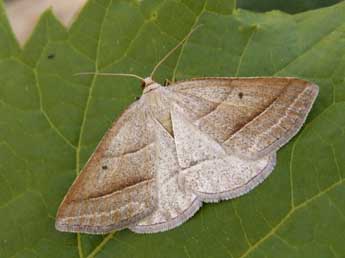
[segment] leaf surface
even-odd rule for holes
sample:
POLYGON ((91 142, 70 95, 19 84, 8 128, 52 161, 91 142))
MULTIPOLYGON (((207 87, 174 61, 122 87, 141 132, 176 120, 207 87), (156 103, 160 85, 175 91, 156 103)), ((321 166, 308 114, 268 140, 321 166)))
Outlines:
POLYGON ((296 0, 291 0, 287 1, 281 0, 263 0, 259 1, 251 0, 237 0, 237 7, 249 10, 262 12, 269 11, 277 9, 285 12, 292 13, 296 13, 300 12, 319 8, 334 5, 342 0, 302 0, 304 1, 296 0))
POLYGON ((42 16, 31 38, 22 50, 18 47, 7 22, 2 5, 0 11, 0 183, 0 253, 0 257, 31 258, 61 257, 102 258, 208 257, 257 258, 294 257, 345 257, 344 233, 345 225, 345 115, 345 3, 313 11, 292 15, 276 11, 260 14, 234 8, 234 1, 214 1, 171 0, 161 1, 145 0, 128 1, 90 0, 68 31, 48 11, 42 16), (166 79, 181 79, 206 76, 295 76, 312 81, 320 86, 320 95, 303 129, 293 140, 279 151, 277 165, 273 173, 264 183, 248 194, 240 198, 215 204, 206 204, 191 220, 174 230, 159 234, 141 235, 125 230, 101 237, 57 232, 54 228, 55 213, 65 193, 111 123, 141 93, 139 82, 130 78, 86 76, 73 76, 79 72, 131 72, 146 77, 161 57, 198 24, 203 24, 183 47, 173 55, 160 67, 155 76, 156 81, 162 82, 166 79))

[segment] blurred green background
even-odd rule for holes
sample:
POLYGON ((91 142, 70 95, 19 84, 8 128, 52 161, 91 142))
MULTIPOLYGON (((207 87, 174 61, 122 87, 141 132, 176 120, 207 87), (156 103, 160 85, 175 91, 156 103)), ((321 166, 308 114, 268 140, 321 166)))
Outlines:
POLYGON ((237 8, 241 8, 256 11, 262 12, 277 9, 285 12, 292 13, 296 13, 328 6, 341 2, 340 0, 258 0, 237 0, 237 8))

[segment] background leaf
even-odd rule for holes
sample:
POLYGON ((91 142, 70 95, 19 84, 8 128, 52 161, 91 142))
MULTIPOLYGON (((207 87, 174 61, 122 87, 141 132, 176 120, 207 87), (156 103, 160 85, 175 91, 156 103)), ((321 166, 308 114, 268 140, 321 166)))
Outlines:
POLYGON ((75 22, 67 32, 48 10, 42 17, 35 31, 23 50, 19 49, 9 28, 2 5, 0 11, 0 183, 0 256, 20 258, 73 257, 130 257, 143 258, 166 257, 273 257, 338 257, 345 257, 345 188, 344 184, 345 168, 345 81, 345 2, 328 8, 292 15, 276 11, 260 14, 242 10, 233 11, 234 1, 168 0, 164 1, 144 0, 129 1, 91 0, 83 9, 75 22), (204 24, 178 52, 171 56, 155 75, 155 79, 160 82, 167 78, 183 79, 198 76, 296 76, 320 84, 320 95, 302 131, 278 153, 278 163, 272 175, 252 192, 240 198, 216 204, 207 204, 190 220, 177 229, 158 234, 140 235, 126 230, 105 236, 92 236, 57 232, 54 228, 54 219, 57 208, 68 188, 104 133, 121 111, 140 94, 139 82, 132 79, 89 76, 77 77, 73 73, 89 71, 116 72, 131 72, 143 76, 148 75, 156 62, 197 24, 204 24))
POLYGON ((330 6, 339 2, 343 0, 302 0, 304 1, 298 0, 287 0, 289 1, 281 0, 263 0, 259 1, 253 0, 237 0, 237 7, 254 11, 258 11, 261 12, 266 11, 270 11, 275 9, 290 13, 296 13, 309 10, 323 7, 330 6))

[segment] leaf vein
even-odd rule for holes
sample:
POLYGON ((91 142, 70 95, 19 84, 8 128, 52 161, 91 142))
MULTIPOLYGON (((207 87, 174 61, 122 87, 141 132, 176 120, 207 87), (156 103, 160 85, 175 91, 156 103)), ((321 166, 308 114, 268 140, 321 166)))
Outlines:
MULTIPOLYGON (((176 62, 175 66, 173 70, 173 75, 171 81, 174 83, 176 77, 176 73, 181 60, 184 49, 187 43, 187 41, 185 41, 182 45, 176 62)), ((194 28, 198 23, 201 16, 205 11, 206 10, 207 0, 205 0, 204 3, 203 7, 198 15, 196 15, 193 25, 192 25, 190 30, 194 28)))
POLYGON ((305 200, 294 208, 289 211, 275 227, 271 229, 268 233, 259 240, 250 248, 239 257, 240 258, 248 257, 251 253, 255 250, 268 239, 276 233, 288 220, 295 212, 305 207, 314 200, 319 198, 330 191, 334 188, 342 184, 345 180, 343 179, 331 185, 317 194, 310 198, 305 200))
MULTIPOLYGON (((90 103, 92 97, 92 93, 94 88, 97 76, 95 75, 94 75, 89 89, 84 110, 80 127, 80 131, 78 139, 78 142, 76 150, 76 174, 79 175, 80 169, 80 154, 82 142, 86 120, 90 103)), ((98 65, 98 60, 100 52, 100 48, 101 36, 103 32, 105 20, 109 11, 110 7, 112 3, 112 0, 110 0, 105 10, 100 27, 100 30, 98 36, 96 55, 95 62, 95 69, 97 73, 99 68, 98 65)), ((81 240, 80 233, 77 233, 77 241, 79 257, 82 258, 84 257, 81 240)))
POLYGON ((311 51, 319 45, 320 43, 328 38, 334 32, 343 25, 342 23, 333 28, 328 32, 310 45, 308 48, 303 50, 302 53, 298 54, 279 70, 274 73, 273 75, 276 75, 284 70, 289 66, 298 60, 303 57, 309 52, 311 51))
POLYGON ((238 64, 236 70, 235 76, 237 77, 239 74, 243 60, 244 57, 251 42, 253 38, 256 33, 256 31, 254 28, 251 32, 251 33, 244 48, 243 49, 243 50, 240 56, 238 64))

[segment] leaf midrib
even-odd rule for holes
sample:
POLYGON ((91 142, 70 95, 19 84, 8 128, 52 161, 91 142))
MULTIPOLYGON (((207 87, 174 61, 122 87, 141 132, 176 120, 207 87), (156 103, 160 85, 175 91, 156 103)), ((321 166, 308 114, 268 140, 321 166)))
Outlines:
MULTIPOLYGON (((92 81, 89 89, 85 107, 84 109, 83 116, 80 128, 78 142, 76 152, 76 175, 78 176, 80 172, 80 154, 82 143, 84 132, 85 125, 91 99, 97 76, 98 75, 93 75, 92 81)), ((97 45, 96 55, 95 60, 95 73, 99 72, 99 63, 98 65, 99 60, 100 48, 101 36, 103 32, 104 27, 104 23, 108 14, 110 7, 112 3, 112 0, 111 0, 105 9, 98 36, 97 45)), ((79 256, 80 258, 84 258, 81 237, 80 233, 77 233, 77 244, 79 256)))

